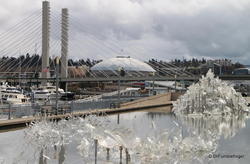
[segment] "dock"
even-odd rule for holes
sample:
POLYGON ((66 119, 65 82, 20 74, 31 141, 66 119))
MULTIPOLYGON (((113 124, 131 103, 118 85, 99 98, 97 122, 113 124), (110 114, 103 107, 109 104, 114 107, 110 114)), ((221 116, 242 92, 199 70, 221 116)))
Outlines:
POLYGON ((164 107, 165 111, 165 112, 169 113, 171 112, 172 102, 177 99, 177 97, 181 94, 173 93, 164 93, 166 94, 161 94, 154 96, 148 97, 134 101, 122 104, 121 104, 120 108, 104 109, 87 110, 69 113, 56 115, 44 116, 37 116, 24 118, 20 118, 9 120, 4 120, 0 121, 0 132, 1 132, 13 129, 22 128, 26 127, 29 124, 36 121, 40 121, 44 119, 46 119, 52 121, 57 121, 63 119, 68 119, 74 117, 84 117, 88 115, 98 115, 96 116, 109 115, 123 113, 140 111, 145 110, 150 110, 151 112, 155 109, 162 110, 164 107))

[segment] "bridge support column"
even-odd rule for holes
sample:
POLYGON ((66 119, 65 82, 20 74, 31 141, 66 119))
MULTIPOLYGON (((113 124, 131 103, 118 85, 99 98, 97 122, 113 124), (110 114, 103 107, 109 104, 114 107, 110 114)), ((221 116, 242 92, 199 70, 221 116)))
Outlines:
MULTIPOLYGON (((42 6, 42 64, 41 77, 44 78, 48 78, 50 77, 49 66, 49 46, 50 28, 50 9, 49 2, 47 1, 43 1, 42 6)), ((43 84, 46 83, 44 80, 43 84)))
MULTIPOLYGON (((61 18, 62 16, 61 23, 61 71, 61 78, 67 78, 68 76, 68 10, 67 8, 63 8, 61 18)), ((67 91, 67 83, 65 83, 61 85, 64 86, 65 91, 67 91)))

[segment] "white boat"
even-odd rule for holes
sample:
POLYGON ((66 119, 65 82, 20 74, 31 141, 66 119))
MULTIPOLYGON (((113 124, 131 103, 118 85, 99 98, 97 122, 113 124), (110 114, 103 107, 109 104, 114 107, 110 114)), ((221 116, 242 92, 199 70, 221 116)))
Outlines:
MULTIPOLYGON (((56 86, 55 86, 48 84, 44 86, 40 86, 38 89, 34 90, 33 91, 33 96, 35 100, 51 100, 56 98, 56 86)), ((58 89, 58 98, 59 100, 62 95, 63 94, 65 93, 63 89, 59 88, 58 89)))
POLYGON ((50 99, 50 95, 49 91, 43 88, 38 88, 37 90, 33 90, 33 99, 36 100, 48 101, 50 99))
POLYGON ((15 87, 14 86, 10 86, 5 82, 0 82, 0 93, 1 103, 5 103, 18 104, 27 104, 29 102, 29 98, 26 96, 19 90, 15 87))
POLYGON ((1 92, 14 93, 23 93, 15 87, 11 86, 10 86, 5 89, 6 90, 1 92))
POLYGON ((7 88, 6 91, 1 92, 2 102, 4 103, 19 104, 25 104, 29 103, 29 98, 23 94, 19 91, 20 92, 16 92, 19 90, 10 90, 9 92, 7 88))
MULTIPOLYGON (((47 89, 50 94, 49 98, 52 100, 52 99, 56 99, 56 86, 49 85, 47 86, 42 86, 46 91, 47 89)), ((63 89, 59 88, 58 89, 58 98, 59 100, 63 93, 64 94, 65 93, 63 89)))
POLYGON ((6 91, 6 87, 7 89, 9 86, 7 83, 7 82, 0 81, 0 92, 6 91))

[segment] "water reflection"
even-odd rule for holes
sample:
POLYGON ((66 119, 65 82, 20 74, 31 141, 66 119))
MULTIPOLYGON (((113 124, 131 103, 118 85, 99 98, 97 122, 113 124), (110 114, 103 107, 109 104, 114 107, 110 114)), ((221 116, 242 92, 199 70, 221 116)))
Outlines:
MULTIPOLYGON (((46 163, 46 160, 52 160, 52 154, 57 152, 57 148, 60 147, 60 151, 58 153, 58 159, 59 163, 63 163, 65 159, 65 148, 72 145, 72 143, 76 143, 78 151, 83 159, 84 163, 90 163, 94 161, 96 155, 99 162, 100 161, 106 161, 107 157, 107 148, 109 151, 109 161, 115 163, 118 161, 124 161, 128 156, 132 163, 160 163, 163 161, 170 161, 173 163, 183 161, 191 161, 199 159, 200 160, 204 159, 208 153, 215 151, 217 144, 212 136, 207 136, 203 138, 193 131, 189 130, 187 134, 184 137, 182 127, 176 122, 172 128, 158 130, 158 127, 153 120, 150 124, 153 126, 147 125, 144 126, 149 126, 148 131, 152 131, 145 137, 140 137, 136 130, 123 124, 115 124, 107 117, 88 116, 84 119, 80 118, 73 118, 69 120, 63 120, 55 123, 47 121, 39 122, 32 124, 27 131, 26 139, 35 146, 41 149, 40 152, 39 163, 46 163), (95 139, 98 143, 98 150, 94 143, 95 139), (125 155, 121 156, 122 151, 125 155), (93 152, 97 152, 95 156, 93 152)), ((165 119, 166 115, 157 114, 157 116, 163 117, 165 119)))
POLYGON ((42 148, 39 156, 39 164, 43 164, 46 163, 43 155, 43 150, 42 148))
MULTIPOLYGON (((69 120, 63 120, 59 122, 50 122, 46 120, 32 124, 29 128, 25 130, 25 143, 21 146, 24 146, 22 151, 14 154, 18 154, 18 158, 16 163, 37 163, 41 164, 46 163, 93 163, 95 150, 94 139, 98 139, 97 157, 98 163, 119 163, 120 159, 120 146, 122 146, 122 162, 126 164, 126 157, 129 158, 131 163, 157 163, 161 164, 164 160, 170 163, 207 163, 208 159, 208 154, 215 153, 218 148, 218 139, 221 135, 227 138, 233 137, 240 129, 246 126, 245 121, 248 117, 244 115, 236 117, 201 117, 189 115, 175 118, 174 115, 169 115, 157 113, 147 113, 129 113, 120 115, 121 122, 118 126, 116 123, 116 115, 109 117, 103 117, 89 116, 85 119, 79 118, 73 118, 69 120), (132 125, 136 123, 136 127, 132 125), (145 133, 143 136, 141 133, 145 133)), ((20 138, 15 138, 18 140, 23 140, 20 138)))
MULTIPOLYGON (((65 155, 66 149, 65 151, 65 146, 63 145, 60 146, 60 150, 58 153, 57 148, 57 147, 58 146, 54 145, 54 156, 53 158, 57 160, 58 158, 58 164, 63 164, 65 161, 65 155)), ((52 159, 49 157, 49 153, 52 153, 50 152, 45 152, 48 151, 48 148, 41 148, 38 159, 38 163, 41 164, 45 164, 49 163, 47 161, 52 159)))
POLYGON ((234 137, 241 128, 245 128, 246 126, 246 121, 249 115, 242 113, 238 115, 224 116, 219 115, 215 116, 210 116, 198 115, 194 116, 190 115, 179 115, 178 114, 177 119, 188 127, 192 128, 195 131, 200 135, 206 136, 208 132, 209 133, 213 133, 212 134, 217 136, 218 137, 222 136, 225 138, 230 138, 234 137))
POLYGON ((63 164, 65 160, 65 146, 63 145, 62 144, 60 150, 59 154, 59 158, 58 162, 59 164, 63 164))
POLYGON ((168 113, 154 112, 148 112, 147 115, 151 120, 156 120, 163 117, 166 117, 166 115, 171 115, 168 113))

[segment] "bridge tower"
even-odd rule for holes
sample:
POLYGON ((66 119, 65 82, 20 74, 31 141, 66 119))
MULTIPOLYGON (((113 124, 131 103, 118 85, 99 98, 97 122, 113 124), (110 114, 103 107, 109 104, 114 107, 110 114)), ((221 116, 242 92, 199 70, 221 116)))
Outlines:
POLYGON ((42 64, 41 77, 44 78, 48 78, 50 77, 49 66, 49 52, 50 30, 50 5, 48 1, 43 1, 42 4, 42 64))
MULTIPOLYGON (((61 18, 62 16, 61 21, 61 71, 60 69, 61 74, 61 78, 67 78, 68 76, 68 23, 69 25, 68 18, 68 9, 66 8, 64 8, 62 9, 61 18)), ((62 84, 62 89, 63 87, 66 91, 67 90, 67 86, 66 83, 64 84, 62 84)))

